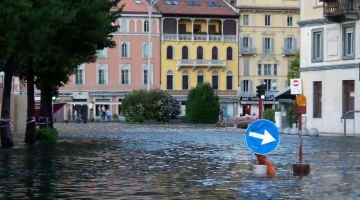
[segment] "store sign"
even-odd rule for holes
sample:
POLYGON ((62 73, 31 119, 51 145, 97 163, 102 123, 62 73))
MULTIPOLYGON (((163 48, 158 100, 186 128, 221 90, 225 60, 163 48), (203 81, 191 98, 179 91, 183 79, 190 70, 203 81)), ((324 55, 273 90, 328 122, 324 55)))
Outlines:
MULTIPOLYGON (((259 101, 259 98, 257 97, 240 97, 240 101, 259 101)), ((273 97, 272 96, 270 97, 265 97, 264 101, 273 101, 273 97)))

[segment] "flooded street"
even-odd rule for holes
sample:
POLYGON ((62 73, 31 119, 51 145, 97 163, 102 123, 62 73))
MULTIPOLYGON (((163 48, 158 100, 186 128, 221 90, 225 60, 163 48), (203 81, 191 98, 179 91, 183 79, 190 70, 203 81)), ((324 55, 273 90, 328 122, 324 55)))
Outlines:
MULTIPOLYGON (((306 177, 295 177, 292 173, 292 166, 297 160, 298 136, 282 135, 280 146, 268 156, 278 169, 275 177, 254 177, 250 170, 254 155, 245 144, 244 131, 232 129, 179 125, 155 125, 151 126, 97 123, 90 124, 56 124, 61 134, 57 144, 39 144, 27 148, 23 143, 23 136, 15 133, 16 146, 12 149, 0 149, 0 199, 124 199, 128 200, 137 199, 257 199, 360 199, 360 177, 359 170, 360 162, 359 157, 349 156, 348 162, 353 168, 346 176, 342 171, 340 157, 342 142, 342 137, 304 137, 304 160, 311 165, 311 174, 306 177)), ((360 151, 360 137, 349 137, 347 148, 353 151, 360 151)))

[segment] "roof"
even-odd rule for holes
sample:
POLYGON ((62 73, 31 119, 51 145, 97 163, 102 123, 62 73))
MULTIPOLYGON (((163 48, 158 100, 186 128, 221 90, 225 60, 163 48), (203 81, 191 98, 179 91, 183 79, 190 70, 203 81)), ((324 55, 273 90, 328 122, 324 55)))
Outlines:
MULTIPOLYGON (((125 4, 125 6, 122 11, 121 14, 148 14, 148 5, 146 0, 121 0, 119 3, 118 7, 123 6, 121 5, 125 4)), ((154 14, 161 14, 154 8, 153 7, 152 12, 154 14)))
POLYGON ((172 15, 201 16, 224 17, 239 17, 239 14, 234 11, 229 5, 222 0, 160 0, 155 5, 158 9, 163 15, 172 15))

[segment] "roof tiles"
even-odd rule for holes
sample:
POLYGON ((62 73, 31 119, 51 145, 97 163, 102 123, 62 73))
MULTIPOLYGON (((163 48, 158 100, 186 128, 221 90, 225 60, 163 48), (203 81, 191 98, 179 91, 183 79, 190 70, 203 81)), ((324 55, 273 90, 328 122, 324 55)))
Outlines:
MULTIPOLYGON (((125 4, 125 6, 122 12, 124 14, 148 14, 148 5, 146 0, 121 0, 118 7, 123 6, 121 5, 125 4)), ((153 7, 152 12, 154 14, 161 14, 154 8, 153 7)))
POLYGON ((238 17, 239 15, 228 5, 222 0, 160 0, 155 5, 158 9, 163 15, 180 15, 201 16, 208 15, 213 16, 217 16, 238 17), (215 3, 209 3, 213 1, 215 3))

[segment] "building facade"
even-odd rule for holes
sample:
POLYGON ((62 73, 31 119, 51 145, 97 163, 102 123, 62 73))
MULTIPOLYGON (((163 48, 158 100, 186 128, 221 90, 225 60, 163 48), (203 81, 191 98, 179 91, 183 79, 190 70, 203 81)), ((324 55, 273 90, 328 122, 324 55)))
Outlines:
POLYGON ((232 116, 238 114, 238 99, 237 95, 238 85, 238 24, 239 15, 235 11, 228 3, 221 0, 212 1, 198 0, 187 1, 183 0, 169 0, 165 1, 159 1, 156 5, 159 10, 162 14, 161 57, 161 89, 168 91, 182 102, 182 114, 185 114, 185 104, 187 97, 188 91, 199 83, 209 82, 216 91, 220 98, 221 107, 225 116, 232 116))
MULTIPOLYGON (((70 120, 74 120, 74 110, 83 117, 100 118, 103 110, 110 109, 113 114, 120 114, 121 108, 121 102, 125 95, 135 89, 146 89, 149 82, 152 88, 160 88, 160 55, 160 37, 160 32, 161 16, 154 8, 151 22, 148 21, 148 8, 147 1, 143 0, 122 0, 118 6, 122 4, 126 4, 120 18, 116 22, 120 27, 118 31, 113 34, 113 39, 116 43, 116 48, 98 51, 98 58, 95 63, 83 64, 79 66, 74 75, 70 77, 70 82, 64 87, 60 87, 60 101, 66 101, 67 105, 62 108, 57 115, 70 120), (148 50, 148 32, 152 30, 151 47, 151 51, 148 50), (148 56, 151 56, 151 68, 148 67, 148 56), (150 80, 148 80, 148 73, 150 73, 150 80)), ((40 96, 40 91, 36 91, 36 96, 40 96)), ((26 87, 21 89, 26 93, 26 87)))
POLYGON ((288 86, 287 75, 289 71, 290 62, 298 50, 300 39, 300 29, 296 22, 300 19, 300 9, 299 0, 290 1, 278 0, 267 1, 263 0, 238 0, 236 6, 239 10, 240 14, 239 39, 239 78, 240 84, 239 93, 241 106, 240 111, 243 114, 254 114, 258 115, 258 99, 256 96, 256 86, 262 83, 266 83, 267 91, 266 98, 264 102, 266 108, 271 108, 276 103, 273 98, 275 91, 278 91, 288 86))
MULTIPOLYGON (((344 133, 344 124, 340 119, 345 113, 351 110, 360 110, 360 70, 359 66, 360 52, 360 36, 358 33, 360 30, 359 13, 360 0, 355 0, 351 1, 337 0, 325 1, 321 0, 303 1, 301 3, 301 21, 298 22, 301 28, 302 43, 301 44, 300 69, 303 86, 303 92, 307 99, 307 128, 317 128, 320 132, 333 133, 344 133)), ((347 132, 351 134, 360 134, 360 113, 348 115, 347 124, 347 132)))

